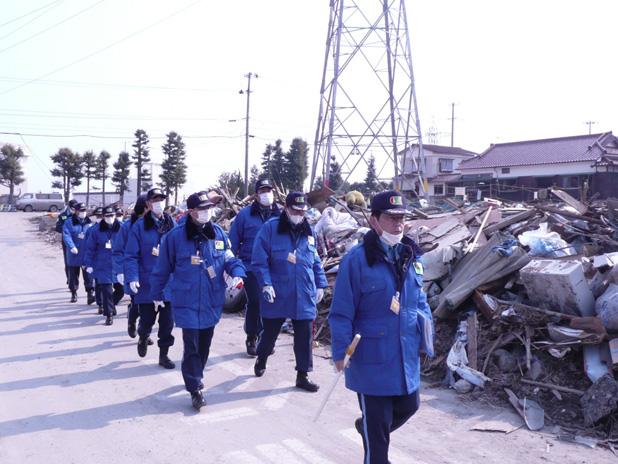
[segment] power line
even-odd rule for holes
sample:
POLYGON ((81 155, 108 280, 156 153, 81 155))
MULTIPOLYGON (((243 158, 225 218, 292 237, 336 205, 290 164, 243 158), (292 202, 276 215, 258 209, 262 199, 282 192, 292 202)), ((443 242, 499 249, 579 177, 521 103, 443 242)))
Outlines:
POLYGON ((87 11, 105 1, 106 0, 100 0, 100 1, 69 17, 47 28, 12 45, 4 49, 0 50, 0 54, 19 45, 52 29, 87 11))
POLYGON ((201 2, 203 0, 198 0, 188 5, 146 27, 96 51, 62 67, 58 68, 39 77, 12 88, 0 93, 0 95, 3 95, 32 83, 68 68, 97 54, 115 46, 163 22, 201 2))
POLYGON ((25 23, 19 27, 12 31, 6 35, 0 38, 0 40, 3 40, 30 24, 53 9, 61 4, 65 0, 61 0, 61 1, 52 6, 48 9, 42 13, 31 20, 25 23))
MULTIPOLYGON (((17 132, 6 132, 0 131, 0 135, 12 135, 34 137, 61 138, 85 138, 108 139, 127 139, 127 136, 103 136, 88 134, 66 134, 62 135, 44 134, 29 134, 17 132)), ((216 135, 198 135, 194 136, 190 135, 183 135, 182 138, 187 139, 237 139, 245 136, 243 135, 230 136, 216 135)), ((167 136, 149 136, 149 140, 156 139, 167 139, 167 136)))
POLYGON ((185 117, 167 117, 131 115, 102 115, 83 113, 61 113, 49 112, 45 114, 35 114, 38 113, 44 113, 46 112, 30 111, 34 114, 18 114, 18 112, 26 113, 27 110, 3 110, 9 112, 0 112, 0 116, 28 117, 33 118, 46 118, 69 119, 82 119, 105 120, 150 120, 189 121, 225 121, 228 119, 216 118, 203 118, 197 117, 193 118, 185 117))
POLYGON ((64 1, 65 0, 56 0, 39 8, 23 15, 19 17, 13 19, 0 25, 0 27, 3 27, 11 23, 21 19, 39 11, 42 9, 47 8, 47 7, 56 3, 64 1))

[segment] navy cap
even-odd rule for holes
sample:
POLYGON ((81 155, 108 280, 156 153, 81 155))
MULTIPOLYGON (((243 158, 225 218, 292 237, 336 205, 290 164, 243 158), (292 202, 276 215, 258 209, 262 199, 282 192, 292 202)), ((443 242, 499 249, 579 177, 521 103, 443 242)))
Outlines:
POLYGON ((294 210, 299 211, 305 211, 309 208, 306 194, 297 191, 293 191, 288 194, 286 198, 286 206, 294 210))
POLYGON ((261 179, 256 182, 255 192, 256 191, 257 192, 260 188, 264 188, 266 187, 272 189, 274 189, 273 182, 269 179, 261 179))
POLYGON ((77 203, 78 205, 78 201, 74 199, 72 199, 68 202, 68 206, 71 208, 74 208, 77 203))
POLYGON ((123 209, 119 207, 115 207, 114 209, 116 214, 119 215, 124 215, 124 213, 123 209))
POLYGON ((100 206, 95 209, 93 214, 96 215, 103 215, 103 207, 100 206))
POLYGON ((155 198, 160 198, 164 199, 168 196, 163 192, 161 188, 156 187, 149 190, 148 191, 146 195, 146 200, 150 201, 151 200, 155 198))
POLYGON ((201 191, 193 194, 189 196, 186 203, 188 209, 202 208, 209 206, 214 205, 206 191, 201 191))
POLYGON ((84 211, 87 209, 85 204, 80 202, 75 202, 73 208, 77 211, 84 211))
POLYGON ((102 208, 102 214, 105 216, 110 216, 115 215, 115 211, 113 207, 111 206, 106 206, 102 208))
POLYGON ((377 211, 392 215, 412 215, 412 213, 406 209, 406 202, 404 197, 400 192, 393 190, 382 192, 374 196, 371 203, 371 211, 373 212, 377 211))

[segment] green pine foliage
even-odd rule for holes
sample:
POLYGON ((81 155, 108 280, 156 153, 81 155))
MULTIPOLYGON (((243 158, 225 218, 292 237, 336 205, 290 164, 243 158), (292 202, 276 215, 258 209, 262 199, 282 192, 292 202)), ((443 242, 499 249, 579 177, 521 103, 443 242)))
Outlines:
POLYGON ((3 185, 9 189, 9 204, 14 204, 14 188, 25 181, 24 173, 19 160, 25 156, 21 148, 16 148, 9 144, 4 144, 0 150, 0 185, 3 185))

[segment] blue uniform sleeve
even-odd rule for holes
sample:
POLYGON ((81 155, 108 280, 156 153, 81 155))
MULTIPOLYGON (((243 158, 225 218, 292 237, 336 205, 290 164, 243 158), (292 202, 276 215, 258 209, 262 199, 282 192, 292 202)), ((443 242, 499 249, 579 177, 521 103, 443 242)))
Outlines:
POLYGON ((124 251, 124 260, 125 282, 139 282, 139 269, 140 247, 141 238, 140 235, 141 229, 140 224, 137 223, 131 228, 124 251))
MULTIPOLYGON (((322 266, 321 259, 316 251, 314 255, 313 269, 315 282, 317 288, 324 288, 328 287, 328 282, 326 278, 324 270, 322 266)), ((316 245, 316 249, 317 251, 317 238, 314 232, 313 234, 314 242, 316 245)))
POLYGON ((332 303, 329 316, 329 323, 331 330, 331 344, 333 361, 340 361, 344 359, 346 350, 353 338, 353 322, 356 313, 356 309, 360 299, 360 279, 358 273, 357 265, 353 261, 353 257, 348 254, 341 260, 335 284, 332 303))
MULTIPOLYGON (((232 277, 246 277, 245 268, 241 260, 235 256, 235 254, 232 250, 232 248, 227 248, 225 254, 225 258, 224 269, 227 274, 232 277)), ((225 232, 222 232, 224 239, 224 243, 228 244, 232 244, 229 239, 225 232)))
POLYGON ((242 232, 244 228, 244 216, 241 210, 234 220, 230 228, 228 237, 231 243, 231 249, 232 253, 236 256, 240 248, 242 241, 242 232))
POLYGON ((272 227, 272 223, 266 223, 260 230, 257 235, 254 242, 251 265, 253 271, 261 287, 263 287, 267 285, 272 286, 269 267, 269 257, 271 254, 271 239, 270 234, 272 227))
POLYGON ((66 220, 63 226, 63 239, 68 249, 74 248, 75 247, 74 243, 72 239, 72 231, 73 229, 72 224, 72 220, 66 220))
POLYGON ((163 301, 167 299, 164 296, 164 289, 169 280, 170 276, 174 271, 176 262, 176 242, 175 238, 179 236, 179 234, 175 234, 172 238, 168 232, 165 236, 161 244, 158 258, 150 277, 150 283, 151 287, 150 298, 154 301, 163 301))
MULTIPOLYGON (((84 265, 86 268, 90 267, 94 267, 94 263, 96 251, 96 233, 91 231, 87 236, 86 249, 84 261, 84 265)), ((90 227, 89 231, 92 229, 90 227)))
POLYGON ((119 232, 116 236, 112 245, 112 271, 114 275, 120 274, 124 274, 124 248, 126 243, 126 239, 130 230, 130 220, 124 223, 119 232))

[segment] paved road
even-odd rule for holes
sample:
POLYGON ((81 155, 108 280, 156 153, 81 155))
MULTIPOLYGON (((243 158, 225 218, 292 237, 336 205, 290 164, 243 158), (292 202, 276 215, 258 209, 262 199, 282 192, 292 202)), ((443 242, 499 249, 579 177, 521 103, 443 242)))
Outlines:
MULTIPOLYGON (((135 341, 126 335, 126 298, 121 304, 113 326, 105 326, 93 307, 86 305, 82 289, 77 304, 70 304, 59 249, 45 242, 29 219, 37 214, 0 212, 0 463, 129 463, 283 463, 344 464, 362 462, 362 443, 352 424, 358 413, 357 398, 340 383, 317 424, 311 420, 334 372, 324 350, 316 352, 313 379, 323 386, 315 395, 294 388, 295 373, 291 337, 282 333, 274 356, 270 358, 265 376, 260 378, 253 377, 253 360, 245 355, 241 317, 226 314, 217 327, 204 379, 207 405, 200 413, 191 408, 189 394, 185 392, 179 367, 182 354, 181 339, 172 348, 170 356, 178 364, 175 370, 165 370, 157 365, 157 350, 151 348, 146 358, 137 357, 135 341)), ((474 424, 502 413, 512 418, 510 411, 481 409, 474 403, 461 403, 452 391, 422 388, 420 413, 392 436, 391 462, 405 464, 509 462, 616 462, 608 451, 567 444, 521 429, 509 435, 469 431, 474 424)))

